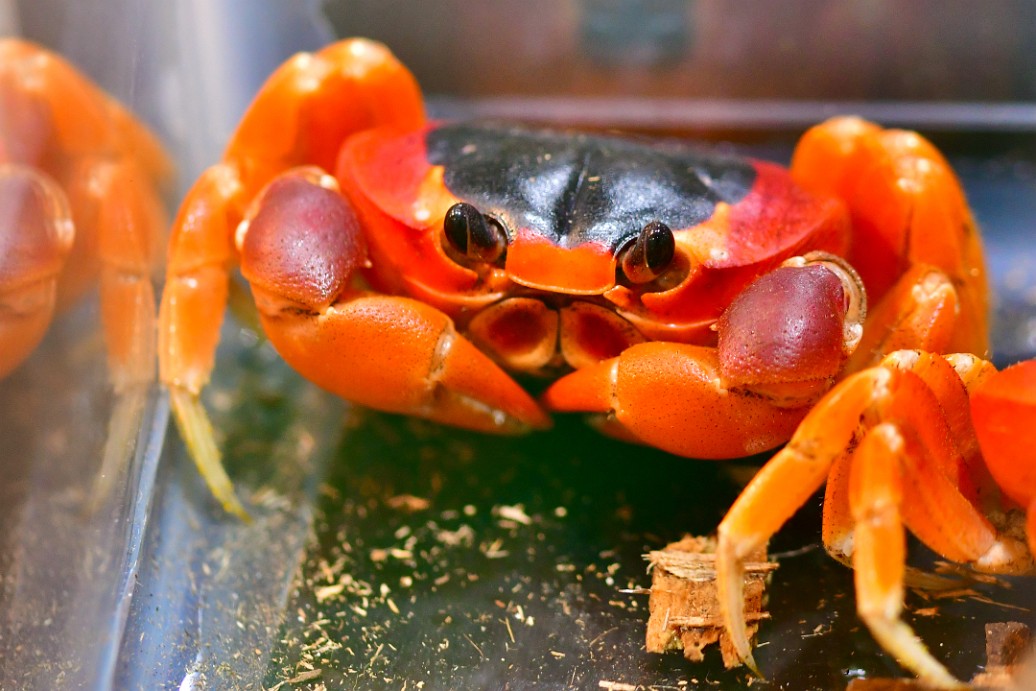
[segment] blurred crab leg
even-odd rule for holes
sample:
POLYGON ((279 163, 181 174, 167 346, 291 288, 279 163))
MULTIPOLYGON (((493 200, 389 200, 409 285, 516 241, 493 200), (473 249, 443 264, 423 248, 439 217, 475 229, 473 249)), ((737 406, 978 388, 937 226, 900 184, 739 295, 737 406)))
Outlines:
POLYGON ((0 170, 0 378, 6 376, 31 353, 42 338, 49 325, 55 309, 57 278, 63 267, 73 242, 75 232, 65 194, 53 180, 31 168, 14 165, 1 165, 0 170))
POLYGON ((1003 493, 1019 506, 1028 509, 1026 529, 1030 548, 1036 555, 1036 475, 1033 471, 1032 450, 1036 441, 1036 360, 1028 360, 1008 367, 998 373, 991 373, 972 390, 971 409, 978 438, 987 464, 1003 493))
POLYGON ((938 688, 957 688, 963 686, 933 657, 907 624, 900 619, 904 595, 905 535, 900 507, 903 502, 904 482, 901 465, 905 457, 920 452, 907 449, 907 442, 893 424, 880 424, 869 431, 854 454, 850 482, 851 505, 856 526, 853 560, 858 613, 880 645, 918 676, 923 682, 938 688))
POLYGON ((0 158, 35 164, 44 147, 50 147, 60 156, 72 160, 102 153, 110 158, 135 160, 151 183, 161 188, 171 180, 173 169, 171 161, 156 137, 119 103, 85 78, 71 65, 60 57, 30 42, 12 38, 2 38, 0 42, 0 90, 5 96, 5 117, 16 118, 17 122, 4 121, 4 134, 18 132, 20 141, 4 143, 0 158))
POLYGON ((81 76, 72 66, 59 57, 29 42, 17 39, 1 39, 0 44, 0 90, 5 98, 4 115, 14 121, 4 121, 4 160, 33 164, 40 164, 41 155, 48 147, 69 159, 92 154, 100 150, 115 152, 118 147, 110 116, 111 99, 81 76), (13 141, 7 138, 18 132, 19 138, 13 141))
POLYGON ((155 190, 135 161, 127 160, 116 164, 101 164, 93 169, 93 188, 96 194, 99 255, 102 263, 100 281, 101 310, 107 345, 110 376, 116 397, 101 467, 93 495, 95 503, 107 496, 109 485, 117 476, 139 426, 149 385, 155 380, 156 323, 153 275, 165 221, 161 202, 155 190))
POLYGON ((725 389, 722 385, 718 356, 715 348, 662 342, 648 342, 632 346, 616 357, 571 373, 555 382, 543 395, 543 403, 549 410, 595 413, 603 431, 625 438, 632 436, 643 442, 682 456, 702 458, 737 458, 774 448, 789 437, 805 413, 805 408, 779 409, 760 396, 725 389))
POLYGON ((300 169, 280 177, 267 187, 257 205, 257 212, 239 232, 243 275, 250 281, 263 326, 275 348, 302 375, 347 400, 382 410, 411 414, 476 430, 517 433, 533 427, 549 427, 549 419, 535 402, 515 381, 455 330, 452 321, 438 309, 412 299, 363 293, 350 287, 355 273, 366 261, 365 243, 353 208, 333 189, 334 181, 300 169), (279 249, 292 246, 291 254, 279 249))

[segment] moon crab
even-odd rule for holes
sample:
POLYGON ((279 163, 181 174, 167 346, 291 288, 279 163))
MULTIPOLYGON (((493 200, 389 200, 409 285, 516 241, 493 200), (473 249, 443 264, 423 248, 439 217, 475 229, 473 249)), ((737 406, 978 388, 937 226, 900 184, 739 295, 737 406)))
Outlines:
POLYGON ((900 623, 903 553, 874 554, 872 524, 889 505, 904 508, 904 517, 881 527, 901 535, 903 523, 939 552, 982 568, 1031 569, 1028 547, 985 519, 989 502, 986 452, 977 442, 968 404, 993 374, 987 361, 987 288, 980 235, 955 175, 941 154, 917 133, 885 129, 855 117, 837 117, 804 134, 789 167, 712 153, 687 145, 497 123, 428 122, 415 78, 381 44, 355 38, 289 60, 270 77, 239 124, 220 162, 205 171, 186 196, 173 227, 160 319, 160 372, 188 450, 226 510, 246 515, 221 465, 218 447, 200 396, 212 369, 232 266, 248 280, 266 337, 289 364, 319 386, 359 405, 487 432, 516 433, 548 428, 553 413, 581 412, 608 434, 693 458, 733 459, 786 445, 751 484, 720 528, 720 571, 727 625, 751 664, 738 599, 739 560, 827 480, 829 499, 823 534, 829 551, 857 568, 862 613, 881 643, 924 679, 948 685, 954 681, 900 623), (956 525, 984 534, 962 552, 942 538, 938 521, 903 499, 943 501, 956 525), (915 497, 902 478, 924 471, 938 478, 915 497), (515 374, 545 378, 549 384, 537 398, 520 385, 515 374))

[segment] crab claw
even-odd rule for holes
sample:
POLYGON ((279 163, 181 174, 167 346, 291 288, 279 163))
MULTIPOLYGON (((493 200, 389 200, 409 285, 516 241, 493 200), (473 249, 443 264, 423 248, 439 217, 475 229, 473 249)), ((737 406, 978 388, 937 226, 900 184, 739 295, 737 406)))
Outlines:
POLYGON ((13 165, 0 166, 0 318, 0 378, 4 377, 33 352, 46 331, 55 309, 58 278, 73 243, 74 229, 65 194, 52 179, 28 167, 13 165))
POLYGON ((604 432, 627 440, 634 439, 682 456, 700 458, 735 458, 762 452, 781 444, 789 437, 804 414, 804 409, 780 409, 758 395, 726 389, 723 385, 716 348, 660 342, 648 342, 631 346, 619 356, 576 371, 558 380, 543 395, 544 404, 551 410, 571 412, 589 412, 604 432))
POLYGON ((354 272, 366 262, 366 248, 353 207, 334 189, 334 181, 302 169, 278 178, 262 193, 255 215, 239 233, 243 275, 249 280, 265 332, 282 357, 306 378, 347 400, 380 410, 418 416, 475 430, 514 433, 550 426, 550 419, 524 389, 455 329, 451 319, 438 309, 413 299, 369 293, 352 288, 354 272))

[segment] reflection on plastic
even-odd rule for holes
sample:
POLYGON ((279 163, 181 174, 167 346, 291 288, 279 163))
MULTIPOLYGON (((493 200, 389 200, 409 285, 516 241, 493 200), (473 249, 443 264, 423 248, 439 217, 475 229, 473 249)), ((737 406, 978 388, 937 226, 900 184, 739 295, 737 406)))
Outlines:
POLYGON ((0 408, 7 412, 0 420, 0 469, 5 481, 0 512, 0 566, 4 575, 0 626, 0 688, 52 688, 56 685, 91 686, 111 673, 113 642, 119 629, 102 629, 121 608, 131 534, 142 524, 144 502, 132 496, 142 486, 141 475, 153 467, 166 416, 156 416, 153 278, 166 222, 162 195, 173 169, 158 140, 129 113, 59 56, 25 40, 0 40, 0 408), (91 295, 99 294, 99 312, 91 295))

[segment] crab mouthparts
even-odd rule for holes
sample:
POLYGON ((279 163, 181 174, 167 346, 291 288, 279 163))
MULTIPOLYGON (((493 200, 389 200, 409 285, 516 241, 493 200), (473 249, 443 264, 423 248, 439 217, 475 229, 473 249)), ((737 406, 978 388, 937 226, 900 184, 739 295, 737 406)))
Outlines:
POLYGON ((586 300, 574 300, 557 307, 535 297, 511 297, 503 300, 479 312, 467 325, 466 332, 473 342, 502 365, 510 370, 535 374, 546 374, 561 370, 578 369, 618 355, 628 347, 647 340, 632 324, 609 308, 586 300))

